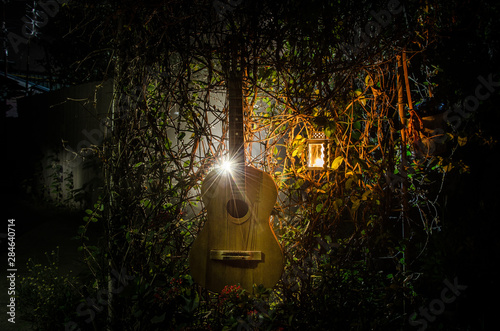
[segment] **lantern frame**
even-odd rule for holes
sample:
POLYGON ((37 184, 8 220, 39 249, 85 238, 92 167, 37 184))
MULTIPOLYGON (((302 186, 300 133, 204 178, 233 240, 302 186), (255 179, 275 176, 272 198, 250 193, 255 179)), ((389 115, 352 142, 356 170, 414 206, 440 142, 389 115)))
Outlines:
POLYGON ((331 140, 327 138, 323 131, 313 131, 310 136, 307 140, 307 170, 327 170, 329 166, 330 160, 330 144, 331 140))

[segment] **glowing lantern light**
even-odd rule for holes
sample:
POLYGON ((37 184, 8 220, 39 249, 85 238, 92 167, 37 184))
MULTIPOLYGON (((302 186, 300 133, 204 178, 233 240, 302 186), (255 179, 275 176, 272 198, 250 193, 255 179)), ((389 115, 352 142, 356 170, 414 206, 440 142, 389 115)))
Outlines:
POLYGON ((315 131, 311 133, 311 137, 307 140, 308 152, 307 168, 310 170, 325 170, 328 164, 329 154, 329 140, 323 132, 319 131, 315 131))
POLYGON ((324 148, 323 144, 310 144, 309 147, 309 154, 311 159, 310 162, 309 167, 324 167, 325 162, 324 159, 324 148))

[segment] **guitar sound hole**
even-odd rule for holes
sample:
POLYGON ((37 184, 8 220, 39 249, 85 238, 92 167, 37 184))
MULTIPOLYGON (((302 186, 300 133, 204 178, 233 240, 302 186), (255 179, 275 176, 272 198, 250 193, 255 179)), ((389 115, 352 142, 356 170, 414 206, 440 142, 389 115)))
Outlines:
POLYGON ((246 202, 242 200, 238 199, 232 199, 227 202, 227 210, 230 216, 234 218, 241 218, 245 216, 248 212, 249 208, 246 202))

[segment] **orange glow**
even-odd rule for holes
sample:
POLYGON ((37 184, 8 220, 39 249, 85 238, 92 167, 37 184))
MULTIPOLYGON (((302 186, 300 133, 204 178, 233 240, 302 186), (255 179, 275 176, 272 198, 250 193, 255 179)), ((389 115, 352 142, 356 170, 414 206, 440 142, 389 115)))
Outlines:
POLYGON ((309 144, 309 167, 321 168, 324 167, 325 162, 324 157, 324 147, 322 143, 320 144, 309 144))

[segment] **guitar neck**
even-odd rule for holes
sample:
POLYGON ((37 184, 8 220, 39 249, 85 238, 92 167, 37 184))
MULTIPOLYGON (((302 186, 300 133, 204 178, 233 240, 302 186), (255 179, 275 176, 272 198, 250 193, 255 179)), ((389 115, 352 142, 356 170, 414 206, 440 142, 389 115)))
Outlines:
POLYGON ((242 77, 241 72, 231 72, 228 83, 229 114, 229 148, 230 158, 235 162, 238 167, 244 167, 245 163, 244 144, 244 135, 243 112, 243 100, 242 77))
POLYGON ((229 153, 230 158, 234 163, 234 171, 235 175, 233 178, 236 185, 233 189, 234 197, 244 200, 246 183, 245 182, 245 162, 244 135, 243 112, 243 88, 241 72, 236 72, 234 71, 230 73, 228 84, 229 116, 229 153))

